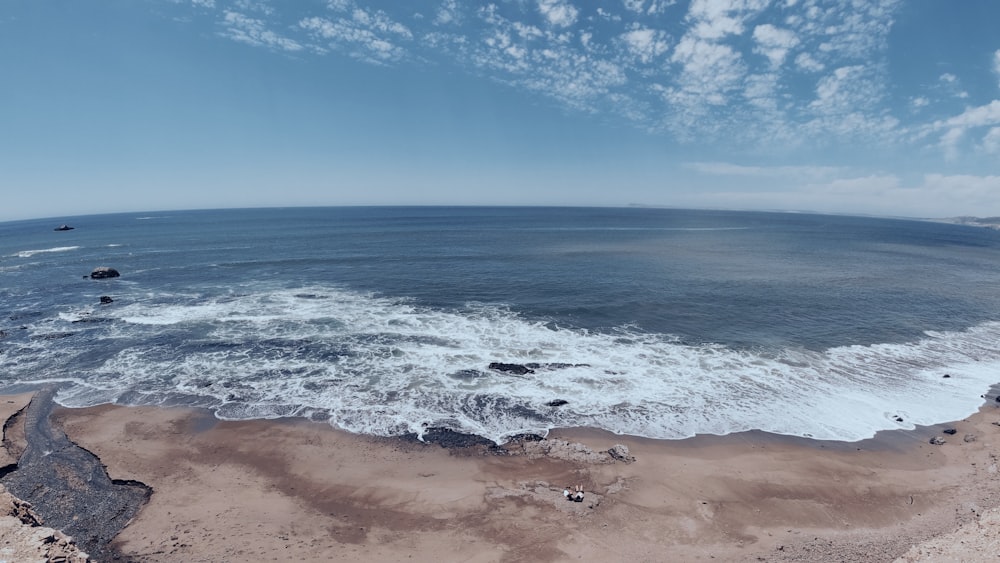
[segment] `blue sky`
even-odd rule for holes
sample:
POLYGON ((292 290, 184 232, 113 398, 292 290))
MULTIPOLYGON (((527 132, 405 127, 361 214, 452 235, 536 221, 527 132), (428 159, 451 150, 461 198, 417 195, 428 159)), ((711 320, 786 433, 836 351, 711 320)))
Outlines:
POLYGON ((123 0, 92 1, 1 0, 0 5, 0 220, 107 212, 228 207, 373 204, 644 205, 705 208, 802 210, 924 217, 1000 214, 1000 1, 612 0, 407 1, 123 0))

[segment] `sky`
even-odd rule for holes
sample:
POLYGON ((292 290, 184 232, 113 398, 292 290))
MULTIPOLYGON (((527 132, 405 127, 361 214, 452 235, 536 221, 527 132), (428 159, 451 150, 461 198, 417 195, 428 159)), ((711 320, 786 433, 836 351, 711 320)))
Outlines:
POLYGON ((0 0, 0 221, 111 212, 240 207, 335 205, 580 205, 807 211, 915 217, 1000 216, 1000 3, 993 0, 606 0, 387 1, 335 0, 0 0))

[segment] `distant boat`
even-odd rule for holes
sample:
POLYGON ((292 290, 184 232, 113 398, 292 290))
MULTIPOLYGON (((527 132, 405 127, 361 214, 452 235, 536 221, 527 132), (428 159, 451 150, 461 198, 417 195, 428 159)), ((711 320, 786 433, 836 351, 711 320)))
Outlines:
POLYGON ((75 228, 66 224, 63 224, 53 230, 58 231, 65 231, 72 230, 75 228))

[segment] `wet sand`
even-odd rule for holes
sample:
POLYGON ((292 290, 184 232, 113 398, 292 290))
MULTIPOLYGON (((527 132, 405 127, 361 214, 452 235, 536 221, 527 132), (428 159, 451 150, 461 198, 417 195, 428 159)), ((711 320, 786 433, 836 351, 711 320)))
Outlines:
MULTIPOLYGON (((221 422, 200 410, 114 406, 56 410, 52 420, 76 442, 99 456, 112 478, 140 480, 155 490, 149 502, 116 539, 117 549, 142 561, 348 560, 395 561, 567 561, 571 560, 694 561, 892 561, 929 537, 943 541, 962 524, 976 525, 979 515, 1000 503, 1000 483, 994 445, 1000 442, 1000 409, 988 404, 976 415, 952 425, 881 434, 877 439, 846 444, 751 433, 668 442, 627 437, 586 429, 554 431, 548 438, 581 443, 600 451, 624 443, 636 462, 592 463, 543 457, 490 455, 481 449, 451 450, 432 445, 358 436, 331 429, 328 425, 300 420, 221 422), (589 492, 583 503, 566 502, 561 494, 564 485, 580 483, 589 492), (927 443, 936 434, 948 439, 944 446, 927 443), (948 426, 957 429, 955 436, 940 434, 948 426)), ((933 561, 912 551, 909 561, 933 561)))

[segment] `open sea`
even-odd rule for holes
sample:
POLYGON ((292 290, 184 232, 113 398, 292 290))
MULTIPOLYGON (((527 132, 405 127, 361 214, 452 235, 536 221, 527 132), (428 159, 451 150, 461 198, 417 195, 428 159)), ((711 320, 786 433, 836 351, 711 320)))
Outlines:
POLYGON ((64 382, 56 400, 67 407, 109 403, 208 407, 223 419, 306 417, 357 433, 392 436, 441 426, 502 442, 514 434, 580 426, 666 440, 750 430, 851 442, 873 436, 876 431, 955 421, 975 412, 1000 376, 1000 232, 983 228, 917 221, 802 214, 624 208, 537 208, 359 207, 189 211, 103 215, 0 223, 0 390, 12 391, 47 382, 64 382), (116 268, 122 277, 95 281, 87 276, 98 265, 116 268), (525 366, 522 374, 489 368, 493 361, 525 366), (75 230, 53 231, 62 222, 75 230))

